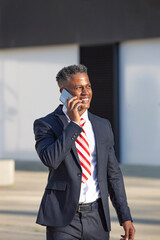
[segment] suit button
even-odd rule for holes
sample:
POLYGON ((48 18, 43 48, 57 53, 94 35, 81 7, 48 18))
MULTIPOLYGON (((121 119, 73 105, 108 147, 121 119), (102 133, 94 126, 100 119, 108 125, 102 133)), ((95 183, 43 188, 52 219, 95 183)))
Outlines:
POLYGON ((74 140, 74 137, 70 138, 73 140, 74 140))
POLYGON ((78 173, 77 176, 80 177, 81 177, 81 173, 78 173))

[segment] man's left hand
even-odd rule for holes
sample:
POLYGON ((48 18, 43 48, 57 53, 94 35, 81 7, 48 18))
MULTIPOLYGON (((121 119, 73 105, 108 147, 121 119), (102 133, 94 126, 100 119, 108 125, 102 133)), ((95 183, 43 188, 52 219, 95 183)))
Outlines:
POLYGON ((131 221, 130 220, 128 221, 124 221, 126 222, 122 223, 122 225, 125 231, 125 235, 121 235, 122 238, 119 240, 134 240, 135 230, 135 229, 131 221))

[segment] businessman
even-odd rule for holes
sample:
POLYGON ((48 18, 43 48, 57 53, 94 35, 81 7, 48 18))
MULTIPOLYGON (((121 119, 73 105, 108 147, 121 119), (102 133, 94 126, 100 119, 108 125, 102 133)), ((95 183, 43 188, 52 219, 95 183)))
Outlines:
POLYGON ((90 81, 87 72, 87 68, 83 65, 71 65, 60 70, 56 77, 61 93, 64 88, 73 95, 72 99, 67 99, 67 105, 59 105, 55 111, 44 117, 39 119, 34 122, 34 129, 36 144, 36 150, 42 162, 48 167, 49 171, 48 182, 41 203, 36 223, 46 226, 46 240, 109 240, 110 224, 110 218, 108 200, 109 196, 117 213, 120 225, 124 228, 124 235, 121 235, 120 239, 134 240, 135 231, 127 201, 124 186, 122 174, 115 156, 114 149, 114 141, 111 126, 108 120, 99 117, 93 114, 88 111, 92 97, 92 90, 90 81))

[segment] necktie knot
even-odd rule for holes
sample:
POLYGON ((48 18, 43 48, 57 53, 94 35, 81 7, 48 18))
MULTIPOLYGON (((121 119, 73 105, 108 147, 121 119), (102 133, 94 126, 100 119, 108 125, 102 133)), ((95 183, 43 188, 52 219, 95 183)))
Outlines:
POLYGON ((82 118, 80 118, 80 126, 83 127, 86 121, 82 118))

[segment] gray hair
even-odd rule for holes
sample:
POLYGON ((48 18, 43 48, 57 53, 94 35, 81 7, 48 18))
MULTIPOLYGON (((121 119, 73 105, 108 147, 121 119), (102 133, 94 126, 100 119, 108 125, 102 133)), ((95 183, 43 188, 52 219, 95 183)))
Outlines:
POLYGON ((72 76, 75 74, 80 73, 84 73, 88 74, 87 71, 87 67, 81 64, 77 65, 71 65, 67 67, 62 68, 58 73, 56 77, 57 82, 60 88, 63 87, 63 83, 66 81, 70 81, 69 80, 71 77, 72 76))

